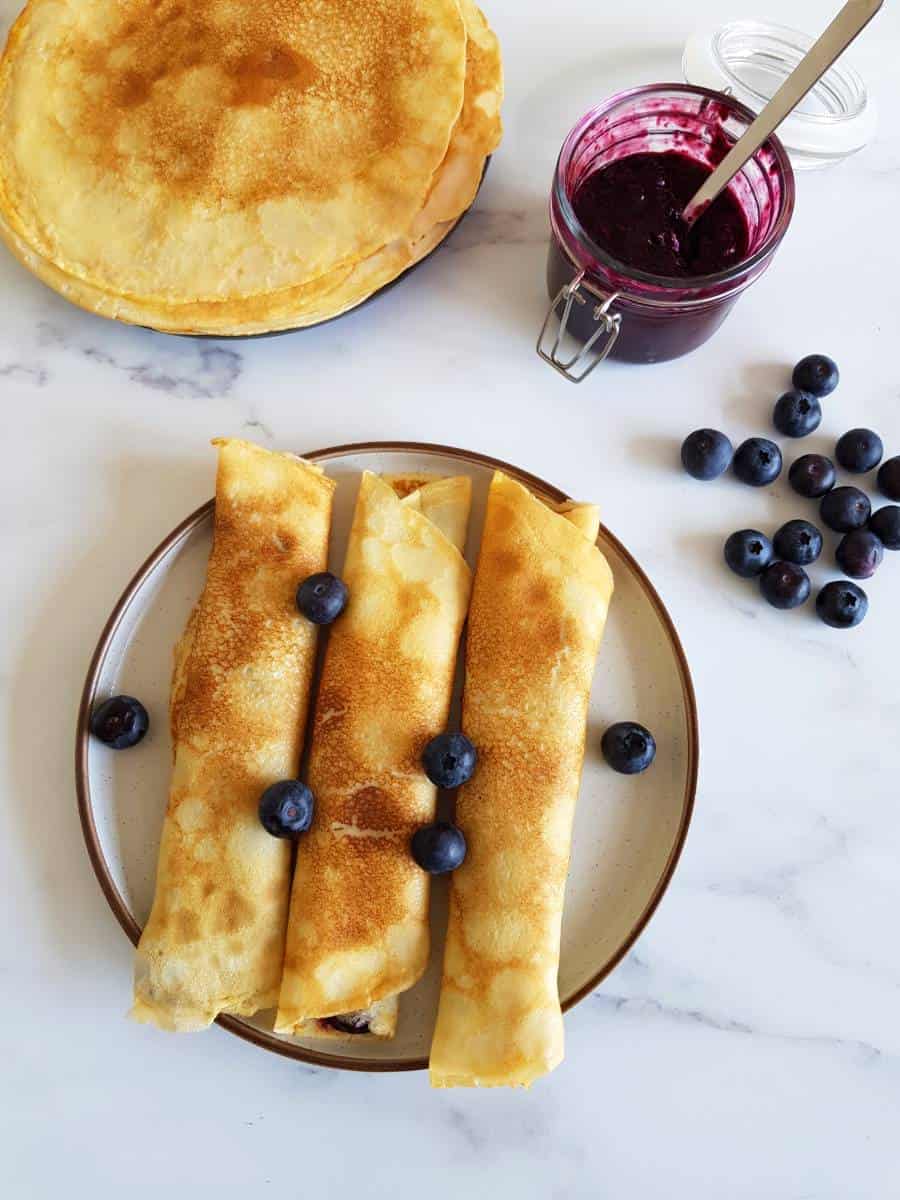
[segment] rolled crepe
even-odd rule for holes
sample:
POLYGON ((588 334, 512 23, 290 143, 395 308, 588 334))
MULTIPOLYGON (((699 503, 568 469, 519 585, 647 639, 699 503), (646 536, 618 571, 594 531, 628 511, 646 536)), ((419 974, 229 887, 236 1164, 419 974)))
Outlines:
POLYGON ((613 586, 611 570, 595 542, 599 520, 595 506, 567 504, 555 511, 498 471, 491 486, 469 617, 462 727, 479 753, 476 773, 458 794, 456 819, 468 842, 467 860, 453 875, 439 1010, 430 1059, 431 1083, 436 1087, 525 1085, 555 1067, 563 1057, 563 1025, 557 986, 561 921, 575 807, 583 760, 589 691, 613 586))
POLYGON ((132 1017, 172 1031, 203 1029, 221 1012, 248 1015, 277 1002, 290 886, 290 843, 267 834, 258 821, 258 800, 269 783, 297 776, 315 654, 316 628, 298 614, 293 597, 299 580, 325 567, 334 484, 317 468, 291 455, 270 452, 242 441, 221 440, 219 446, 213 546, 202 596, 177 649, 170 714, 174 745, 174 766, 158 861, 155 901, 136 953, 132 1017))
POLYGON ((462 555, 471 497, 468 478, 379 477, 363 474, 343 574, 350 596, 347 609, 331 628, 311 736, 309 782, 317 801, 313 828, 299 841, 276 1030, 284 1033, 333 1035, 354 1032, 391 1037, 396 1025, 397 995, 412 986, 425 970, 429 952, 429 877, 411 859, 410 838, 417 827, 434 819, 437 792, 422 770, 421 754, 429 739, 446 729, 458 644, 470 592, 470 571, 462 555))

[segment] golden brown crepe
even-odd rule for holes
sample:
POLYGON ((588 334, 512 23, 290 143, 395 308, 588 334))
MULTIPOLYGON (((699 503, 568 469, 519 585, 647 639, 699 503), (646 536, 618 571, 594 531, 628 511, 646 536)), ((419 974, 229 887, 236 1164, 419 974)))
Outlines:
POLYGON ((136 952, 133 1017, 180 1032, 206 1027, 221 1012, 247 1015, 275 1004, 279 986, 290 883, 290 843, 265 833, 257 814, 259 796, 270 783, 297 775, 315 654, 316 628, 298 614, 293 597, 299 580, 325 567, 334 484, 318 468, 294 456, 271 452, 239 440, 220 440, 213 545, 203 594, 177 650, 171 712, 175 760, 161 842, 153 907, 136 952))
POLYGON ((558 1064, 563 1054, 563 1026, 557 984, 561 922, 574 814, 584 753, 587 706, 596 657, 613 588, 611 570, 595 542, 598 520, 596 507, 567 504, 558 512, 498 471, 492 481, 469 618, 462 727, 479 752, 476 773, 458 794, 456 819, 468 842, 467 860, 453 875, 440 1005, 430 1058, 431 1081, 434 1087, 526 1085, 558 1064))
POLYGON ((379 1001, 393 1006, 380 1009, 382 1036, 393 1034, 397 995, 412 986, 425 970, 429 953, 428 877, 412 860, 409 845, 415 828, 434 819, 436 790, 422 771, 421 754, 428 741, 446 728, 458 643, 468 603, 471 573, 461 553, 472 492, 469 478, 385 480, 367 472, 362 477, 343 574, 350 596, 347 609, 331 627, 311 737, 309 782, 317 801, 313 828, 299 841, 276 1031, 311 1034, 322 1019, 370 1010, 379 1001))
POLYGON ((486 158, 499 140, 502 73, 496 40, 471 0, 389 0, 371 0, 365 6, 341 0, 287 7, 271 0, 170 0, 31 0, 14 27, 0 69, 0 236, 29 269, 72 301, 105 316, 176 332, 243 334, 310 324, 350 309, 436 247, 473 200, 486 158))

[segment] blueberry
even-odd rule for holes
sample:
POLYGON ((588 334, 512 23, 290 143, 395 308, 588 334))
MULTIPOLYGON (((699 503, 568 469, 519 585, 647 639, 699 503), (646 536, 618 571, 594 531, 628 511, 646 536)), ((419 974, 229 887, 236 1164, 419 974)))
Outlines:
POLYGON ((872 577, 883 559, 884 547, 879 537, 869 529, 858 529, 847 533, 841 540, 836 551, 836 561, 841 570, 851 578, 864 579, 872 577))
POLYGON ((836 447, 836 457, 840 465, 850 473, 861 474, 868 472, 878 465, 883 455, 883 443, 878 434, 871 430, 863 428, 856 428, 845 433, 838 441, 836 447))
POLYGON ((740 445, 734 455, 733 468, 735 475, 744 483, 757 487, 765 486, 777 480, 782 468, 782 455, 777 445, 769 440, 762 438, 750 438, 740 445))
POLYGON ((411 839, 411 853, 417 864, 425 871, 431 874, 442 874, 453 871, 461 865, 465 858, 467 849, 465 837, 461 830, 451 823, 438 821, 418 829, 411 839))
POLYGON ((299 585, 296 595, 296 605, 300 612, 311 622, 318 625, 330 624, 343 612, 348 602, 349 594, 346 584, 330 572, 320 572, 310 576, 299 585))
POLYGON ((149 728, 149 717, 146 709, 137 699, 126 695, 119 695, 106 700, 93 710, 90 721, 90 730, 93 735, 112 749, 120 750, 132 747, 142 740, 149 728))
POLYGON ((787 521, 776 533, 773 540, 774 549, 778 558, 803 567, 816 561, 822 552, 823 540, 820 531, 810 522, 800 519, 787 521))
POLYGON ((773 547, 769 539, 759 531, 751 529, 744 529, 731 534, 726 541, 724 549, 724 558, 730 569, 743 578, 749 578, 759 575, 773 558, 773 547))
POLYGON ((814 432, 821 423, 822 413, 819 401, 814 395, 793 389, 781 395, 775 405, 773 413, 773 423, 776 429, 784 435, 793 438, 802 438, 814 432))
POLYGON ((469 780, 474 772, 477 760, 476 750, 470 740, 461 733, 445 733, 437 736, 430 741, 425 748, 422 757, 423 768, 430 781, 439 788, 448 789, 457 788, 469 780))
POLYGON ((843 533, 864 527, 871 513, 871 505, 867 496, 858 488, 851 486, 841 486, 828 492, 821 501, 820 512, 823 521, 830 529, 843 533))
POLYGON ((622 774, 636 774, 644 771, 653 763, 656 753, 656 743, 652 734, 643 726, 633 721, 624 721, 613 724, 604 732, 601 743, 602 752, 610 767, 622 774))
POLYGON ((877 478, 878 486, 882 493, 889 499, 900 502, 900 456, 895 456, 885 461, 880 467, 877 478))
POLYGON ((831 581, 823 587, 816 598, 816 610, 822 621, 833 628, 844 629, 855 627, 860 624, 866 615, 868 608, 868 598, 864 590, 854 583, 843 581, 831 581))
POLYGON ((793 370, 792 381, 794 387, 820 398, 828 395, 836 389, 839 381, 839 371, 835 361, 824 355, 814 354, 805 357, 797 363, 793 370))
POLYGON ((260 821, 267 832, 276 837, 291 838, 309 829, 313 819, 314 809, 314 797, 310 789, 303 783, 297 780, 287 779, 276 783, 268 787, 261 796, 258 809, 260 821))
POLYGON ((836 480, 836 472, 833 462, 827 457, 817 454, 808 454, 800 457, 792 463, 789 473, 789 480, 793 489, 802 496, 812 499, 820 498, 833 488, 836 480))
POLYGON ((762 594, 769 604, 778 609, 792 609, 801 605, 808 599, 811 587, 809 578, 803 568, 790 562, 776 561, 770 565, 760 577, 760 586, 762 594))
POLYGON ((895 551, 900 549, 900 508, 896 505, 886 505, 872 514, 868 524, 869 529, 880 539, 886 549, 895 551))
POLYGON ((369 1015, 363 1010, 319 1019, 320 1025, 330 1028, 338 1032, 356 1035, 369 1033, 370 1029, 369 1015))
POLYGON ((691 476, 699 480, 708 481, 716 478, 723 474, 731 463, 733 450, 730 440, 721 432, 711 429, 699 429, 690 434, 685 440, 681 449, 681 457, 684 468, 691 476))

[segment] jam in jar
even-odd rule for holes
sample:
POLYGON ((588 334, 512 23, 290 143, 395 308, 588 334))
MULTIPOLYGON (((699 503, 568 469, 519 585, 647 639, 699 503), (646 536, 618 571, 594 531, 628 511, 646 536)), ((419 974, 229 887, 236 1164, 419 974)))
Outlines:
POLYGON ((570 379, 580 381, 605 357, 638 363, 662 362, 686 354, 706 341, 719 326, 742 291, 767 267, 790 222, 794 200, 794 179, 787 155, 775 136, 763 145, 690 229, 681 220, 683 208, 753 120, 752 112, 724 94, 686 85, 649 85, 619 94, 586 115, 567 136, 557 164, 550 201, 551 235, 547 279, 552 304, 538 344, 539 354, 570 379), (564 357, 563 344, 570 337, 576 344, 569 358, 564 357), (549 330, 557 320, 561 329, 554 336, 549 330))

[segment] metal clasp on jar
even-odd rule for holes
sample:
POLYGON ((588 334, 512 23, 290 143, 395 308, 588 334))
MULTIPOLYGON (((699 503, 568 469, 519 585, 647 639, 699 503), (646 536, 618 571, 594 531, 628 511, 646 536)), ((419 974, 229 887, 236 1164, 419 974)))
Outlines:
POLYGON ((583 271, 561 288, 551 303, 537 341, 536 349, 540 357, 570 382, 580 383, 609 355, 619 334, 622 320, 621 314, 609 312, 610 307, 620 293, 616 292, 608 296, 596 292, 585 283, 583 271), (593 319, 598 327, 570 359, 561 358, 561 344, 566 335, 573 302, 582 305, 591 302, 582 292, 582 286, 591 297, 600 301, 594 308, 593 319), (544 346, 550 324, 560 304, 564 304, 555 338, 548 351, 544 346), (606 339, 598 349, 594 349, 602 337, 606 339))

